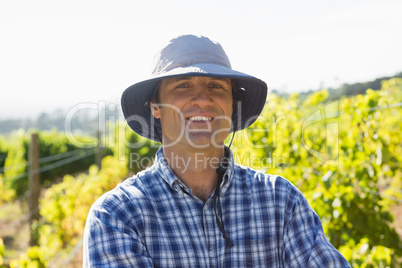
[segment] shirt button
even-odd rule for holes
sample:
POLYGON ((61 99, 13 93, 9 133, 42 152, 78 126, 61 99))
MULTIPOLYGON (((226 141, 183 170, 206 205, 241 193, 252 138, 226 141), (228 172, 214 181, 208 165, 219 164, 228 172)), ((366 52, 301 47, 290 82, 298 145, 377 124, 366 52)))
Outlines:
POLYGON ((209 256, 212 257, 214 257, 215 256, 214 251, 210 250, 209 252, 209 256))

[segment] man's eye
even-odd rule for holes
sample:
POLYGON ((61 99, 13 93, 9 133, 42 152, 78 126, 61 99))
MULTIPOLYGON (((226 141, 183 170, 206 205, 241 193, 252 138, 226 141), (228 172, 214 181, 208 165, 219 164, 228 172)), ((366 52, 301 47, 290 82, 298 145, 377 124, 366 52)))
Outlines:
POLYGON ((178 84, 180 85, 176 86, 176 88, 186 88, 190 86, 187 84, 178 84))
POLYGON ((217 84, 211 84, 210 87, 213 88, 223 88, 221 85, 217 84))

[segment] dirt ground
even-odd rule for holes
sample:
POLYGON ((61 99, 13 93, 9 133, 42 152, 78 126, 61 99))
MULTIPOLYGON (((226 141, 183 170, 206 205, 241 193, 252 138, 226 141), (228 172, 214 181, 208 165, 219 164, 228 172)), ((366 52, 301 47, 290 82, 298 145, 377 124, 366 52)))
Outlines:
POLYGON ((78 268, 82 267, 83 259, 83 251, 82 246, 81 248, 70 263, 65 267, 70 268, 78 268))
POLYGON ((0 205, 0 236, 3 240, 6 250, 4 258, 4 263, 8 263, 12 259, 18 258, 20 252, 24 252, 29 246, 30 234, 29 230, 28 217, 29 215, 26 207, 20 200, 11 204, 4 204, 0 205))
POLYGON ((392 225, 401 238, 402 240, 402 203, 395 205, 392 207, 391 212, 394 217, 394 221, 392 225))

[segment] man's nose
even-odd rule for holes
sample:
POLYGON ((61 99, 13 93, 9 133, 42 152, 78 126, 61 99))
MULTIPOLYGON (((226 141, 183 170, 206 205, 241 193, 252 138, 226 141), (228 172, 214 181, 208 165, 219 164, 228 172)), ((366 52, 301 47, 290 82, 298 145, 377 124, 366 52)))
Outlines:
POLYGON ((202 108, 206 106, 211 105, 213 101, 212 98, 212 97, 207 86, 197 86, 194 90, 194 94, 192 97, 191 103, 194 105, 197 105, 201 107, 202 108))

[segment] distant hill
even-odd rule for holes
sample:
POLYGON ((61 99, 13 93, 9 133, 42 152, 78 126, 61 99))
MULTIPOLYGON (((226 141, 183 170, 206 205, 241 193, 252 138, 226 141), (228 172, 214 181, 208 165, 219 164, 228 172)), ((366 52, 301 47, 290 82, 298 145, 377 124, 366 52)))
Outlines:
MULTIPOLYGON (((31 129, 44 130, 49 130, 56 129, 61 131, 65 130, 65 124, 67 119, 66 113, 59 109, 50 113, 42 113, 35 119, 16 119, 0 120, 0 134, 8 134, 15 130, 22 129, 27 130, 31 129)), ((98 116, 91 115, 88 109, 83 109, 78 114, 73 116, 67 123, 70 123, 70 126, 73 132, 93 136, 95 136, 99 127, 99 121, 98 116)), ((111 118, 116 119, 121 113, 118 107, 115 111, 111 111, 104 109, 97 114, 104 116, 101 121, 111 118)))
MULTIPOLYGON (((381 88, 381 82, 384 80, 388 80, 392 78, 402 78, 402 71, 393 76, 388 77, 384 77, 378 78, 372 81, 365 82, 351 83, 353 84, 344 83, 341 87, 337 88, 328 88, 329 95, 328 100, 335 100, 339 99, 343 96, 351 96, 365 93, 367 89, 380 90, 381 88)), ((299 93, 299 98, 302 100, 306 99, 308 95, 312 93, 317 90, 312 90, 308 91, 299 93)), ((273 93, 282 97, 287 98, 290 96, 286 93, 281 93, 273 89, 273 93)))

